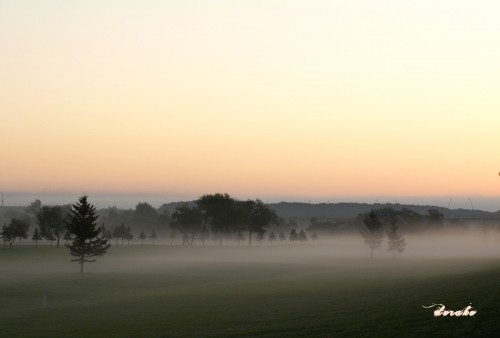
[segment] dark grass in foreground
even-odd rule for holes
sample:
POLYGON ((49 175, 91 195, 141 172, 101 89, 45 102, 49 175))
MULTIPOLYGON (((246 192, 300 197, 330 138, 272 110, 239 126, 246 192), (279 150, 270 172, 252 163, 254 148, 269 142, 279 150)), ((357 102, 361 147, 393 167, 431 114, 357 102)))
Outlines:
POLYGON ((77 274, 77 265, 70 265, 66 248, 57 249, 22 247, 0 252, 1 275, 0 280, 0 337, 157 337, 282 336, 339 337, 363 336, 370 337, 405 336, 494 337, 500 335, 500 260, 433 260, 401 259, 395 262, 383 258, 372 262, 364 258, 331 257, 327 245, 322 252, 308 247, 226 248, 138 247, 113 248, 108 255, 90 267, 87 274, 77 274), (473 318, 433 318, 431 309, 423 309, 422 305, 441 303, 452 309, 461 309, 471 302, 478 312, 473 318), (47 296, 47 307, 43 308, 43 295, 47 296))

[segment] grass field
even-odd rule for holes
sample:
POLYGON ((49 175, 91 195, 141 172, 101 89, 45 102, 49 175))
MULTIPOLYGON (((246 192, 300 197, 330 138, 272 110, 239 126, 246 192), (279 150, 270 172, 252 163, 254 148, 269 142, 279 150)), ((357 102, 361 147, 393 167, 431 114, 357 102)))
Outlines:
POLYGON ((279 337, 402 337, 406 336, 421 337, 445 336, 454 337, 494 337, 500 335, 500 259, 488 258, 458 259, 401 257, 395 261, 385 258, 369 260, 366 252, 355 255, 340 254, 335 245, 298 246, 234 247, 128 246, 111 248, 108 254, 86 268, 86 274, 80 275, 76 264, 70 264, 67 248, 52 249, 45 247, 18 246, 10 250, 0 250, 0 337, 245 337, 256 336, 279 337), (439 302, 451 309, 461 309, 471 303, 478 312, 474 317, 434 318, 432 311, 421 306, 439 302), (43 296, 47 299, 44 307, 43 296))

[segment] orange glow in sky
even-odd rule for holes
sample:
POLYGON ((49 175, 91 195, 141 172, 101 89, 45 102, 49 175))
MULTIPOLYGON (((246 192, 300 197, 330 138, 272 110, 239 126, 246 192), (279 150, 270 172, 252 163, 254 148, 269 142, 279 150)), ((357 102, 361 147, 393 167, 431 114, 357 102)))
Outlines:
POLYGON ((63 2, 59 1, 1 1, 0 8, 0 138, 1 142, 0 185, 2 191, 52 191, 128 193, 177 193, 194 194, 225 191, 238 195, 266 196, 461 195, 495 196, 499 191, 500 62, 500 38, 499 3, 494 1, 198 1, 184 0, 136 2, 112 1, 63 2))

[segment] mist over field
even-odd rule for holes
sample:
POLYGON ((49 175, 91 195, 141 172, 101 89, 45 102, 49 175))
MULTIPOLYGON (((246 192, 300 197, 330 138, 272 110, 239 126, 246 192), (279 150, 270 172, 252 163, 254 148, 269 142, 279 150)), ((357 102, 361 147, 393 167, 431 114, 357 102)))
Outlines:
POLYGON ((500 337, 500 172, 497 149, 500 120, 500 2, 488 0, 351 1, 339 0, 179 0, 117 1, 3 0, 0 9, 0 338, 20 338, 309 337, 318 338, 357 337, 500 337))
POLYGON ((226 194, 215 193, 202 196, 192 202, 163 204, 158 209, 146 202, 139 202, 134 209, 96 208, 83 196, 70 206, 46 205, 37 200, 22 208, 5 207, 1 210, 3 247, 0 251, 0 297, 5 305, 0 310, 0 324, 8 337, 110 337, 137 336, 152 337, 208 337, 353 336, 366 337, 390 335, 423 336, 431 333, 447 337, 475 334, 489 336, 498 329, 495 298, 490 295, 497 292, 500 273, 500 231, 495 213, 464 211, 427 206, 345 204, 323 205, 293 203, 265 204, 259 200, 238 200, 226 194), (473 317, 438 320, 426 306, 445 304, 441 311, 476 311, 473 317), (78 237, 90 238, 87 246, 80 246, 78 237), (315 212, 323 217, 309 217, 315 212))

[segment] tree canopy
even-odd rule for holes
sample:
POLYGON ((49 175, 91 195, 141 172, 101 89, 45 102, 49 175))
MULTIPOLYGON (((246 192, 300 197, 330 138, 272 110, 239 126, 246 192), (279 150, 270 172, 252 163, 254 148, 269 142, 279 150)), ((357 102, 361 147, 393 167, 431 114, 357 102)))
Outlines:
POLYGON ((29 221, 20 219, 13 218, 9 224, 2 226, 2 230, 0 234, 3 240, 9 243, 9 248, 11 248, 14 242, 17 238, 21 238, 26 239, 28 236, 29 227, 30 227, 29 221))

